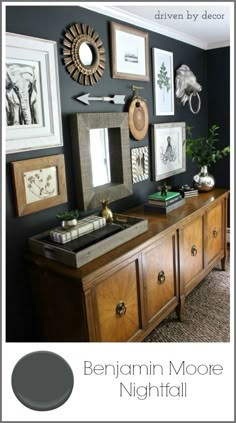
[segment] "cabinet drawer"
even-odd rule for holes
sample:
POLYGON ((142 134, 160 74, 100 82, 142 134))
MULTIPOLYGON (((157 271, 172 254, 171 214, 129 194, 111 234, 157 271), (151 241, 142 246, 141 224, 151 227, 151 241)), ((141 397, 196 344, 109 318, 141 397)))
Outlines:
POLYGON ((204 263, 203 258, 204 248, 203 242, 204 238, 203 233, 203 216, 198 216, 200 217, 194 219, 191 223, 187 224, 181 231, 180 235, 183 241, 180 244, 180 266, 181 278, 185 288, 191 281, 191 280, 203 270, 204 263))
POLYGON ((177 285, 176 276, 175 249, 175 235, 171 235, 162 239, 158 242, 151 246, 145 251, 143 253, 143 269, 146 303, 146 311, 148 322, 149 322, 155 317, 160 314, 164 307, 168 305, 177 295, 176 289, 177 285))
POLYGON ((207 212, 207 258, 209 264, 212 259, 218 255, 223 249, 223 215, 222 202, 207 212))
POLYGON ((97 283, 94 289, 94 301, 96 305, 96 312, 94 316, 97 336, 96 334, 97 341, 114 342, 123 342, 128 341, 140 331, 141 323, 141 318, 139 310, 139 280, 138 259, 132 261, 117 271, 112 273, 107 277, 97 283))

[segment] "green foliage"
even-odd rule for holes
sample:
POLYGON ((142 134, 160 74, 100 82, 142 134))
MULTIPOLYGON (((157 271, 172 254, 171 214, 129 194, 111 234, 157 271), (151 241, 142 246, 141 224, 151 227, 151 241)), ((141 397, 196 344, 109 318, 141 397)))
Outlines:
POLYGON ((166 87, 168 93, 169 89, 170 91, 171 86, 170 81, 170 77, 167 76, 167 71, 165 66, 163 62, 160 68, 160 73, 156 76, 158 77, 157 81, 157 85, 158 84, 160 89, 163 89, 161 88, 166 87))
POLYGON ((228 146, 220 150, 216 148, 215 144, 218 140, 218 132, 219 126, 213 125, 209 128, 207 137, 199 137, 193 140, 192 133, 192 127, 187 125, 186 131, 188 136, 186 140, 186 152, 187 156, 191 158, 193 162, 200 166, 209 166, 214 163, 221 159, 225 156, 230 152, 230 147, 228 146))
POLYGON ((74 219, 78 219, 79 217, 79 211, 77 210, 72 210, 70 211, 66 211, 62 213, 56 215, 57 218, 63 221, 69 221, 74 219))

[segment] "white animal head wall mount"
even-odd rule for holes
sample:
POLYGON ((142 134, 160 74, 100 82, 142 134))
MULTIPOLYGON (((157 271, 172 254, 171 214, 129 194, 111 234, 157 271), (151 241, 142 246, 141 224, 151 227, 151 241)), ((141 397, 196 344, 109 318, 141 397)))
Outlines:
POLYGON ((176 97, 180 99, 184 107, 187 102, 189 102, 189 106, 192 113, 196 114, 199 112, 201 105, 201 101, 200 97, 198 93, 202 90, 202 86, 198 83, 196 77, 193 73, 188 66, 183 64, 177 69, 175 81, 176 85, 176 97), (193 110, 192 105, 192 97, 197 95, 198 102, 198 106, 196 110, 193 110))

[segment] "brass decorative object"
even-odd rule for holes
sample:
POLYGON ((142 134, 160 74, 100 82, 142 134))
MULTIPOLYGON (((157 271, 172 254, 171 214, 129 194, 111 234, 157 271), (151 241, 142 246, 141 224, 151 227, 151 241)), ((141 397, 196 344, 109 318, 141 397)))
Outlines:
POLYGON ((163 185, 161 185, 157 187, 158 191, 160 191, 162 196, 165 196, 163 197, 167 196, 168 192, 171 188, 171 186, 166 184, 166 181, 164 181, 163 185))
POLYGON ((195 244, 194 244, 191 249, 191 254, 192 256, 196 256, 197 254, 197 248, 195 244))
POLYGON ((101 216, 105 218, 107 222, 112 222, 113 220, 113 214, 110 208, 108 208, 108 204, 109 200, 108 199, 104 199, 104 201, 103 199, 101 203, 102 205, 102 209, 101 216))
POLYGON ((63 56, 65 65, 71 77, 82 85, 93 85, 100 80, 104 72, 106 59, 105 56, 105 49, 98 33, 91 27, 87 24, 77 23, 71 26, 70 26, 66 33, 63 42, 64 47, 63 50, 63 56))
POLYGON ((121 317, 125 315, 126 313, 126 306, 124 302, 125 301, 121 301, 117 304, 116 309, 116 314, 120 316, 118 317, 121 317))
POLYGON ((159 272, 158 275, 158 281, 161 285, 162 284, 165 282, 165 274, 163 270, 159 272))
POLYGON ((161 188, 161 195, 163 196, 167 196, 169 186, 166 185, 166 182, 164 182, 161 188))

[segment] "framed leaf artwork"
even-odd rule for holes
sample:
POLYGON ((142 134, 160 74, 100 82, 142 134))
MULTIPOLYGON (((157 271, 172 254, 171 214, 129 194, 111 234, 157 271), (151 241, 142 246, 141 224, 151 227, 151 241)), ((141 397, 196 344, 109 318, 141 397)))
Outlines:
POLYGON ((174 88, 173 65, 173 53, 168 51, 161 50, 153 47, 153 70, 154 92, 154 103, 155 115, 161 115, 159 116, 170 115, 174 115, 174 88))

